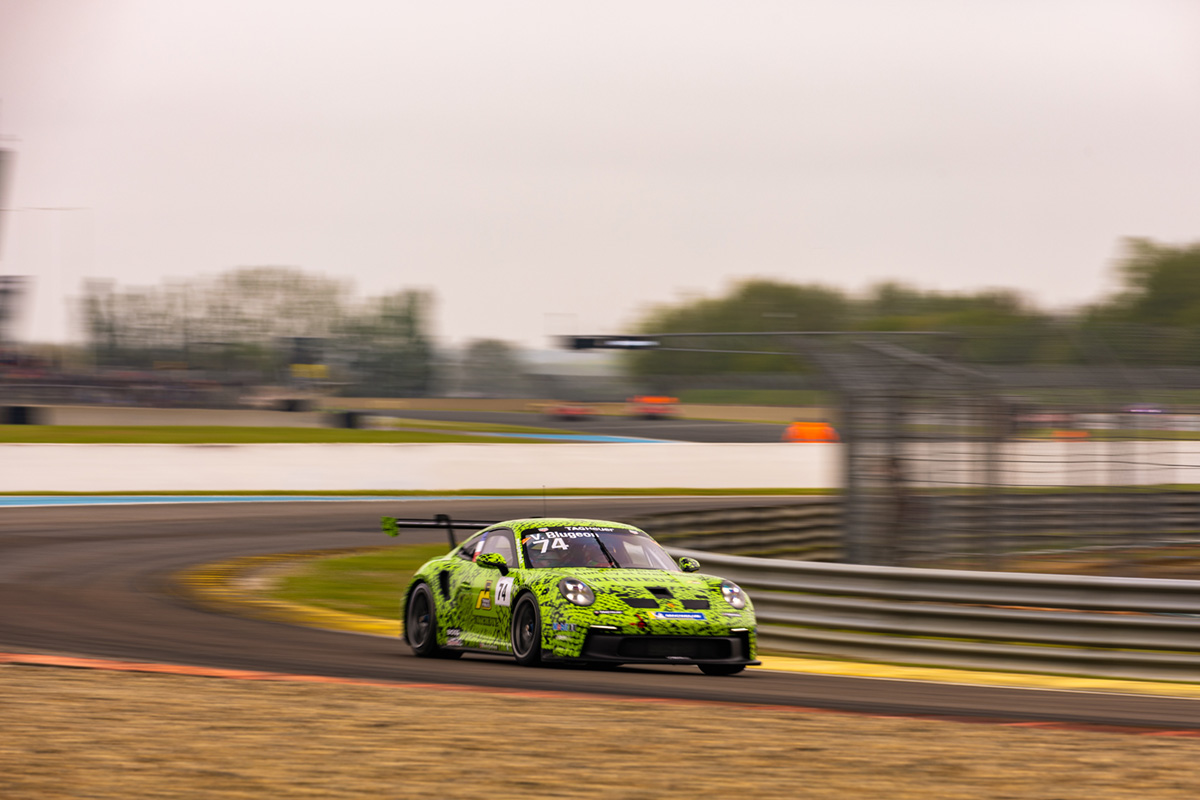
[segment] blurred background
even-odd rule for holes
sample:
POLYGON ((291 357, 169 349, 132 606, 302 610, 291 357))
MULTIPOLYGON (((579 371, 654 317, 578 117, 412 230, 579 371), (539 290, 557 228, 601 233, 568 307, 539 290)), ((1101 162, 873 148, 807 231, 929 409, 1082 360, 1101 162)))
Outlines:
MULTIPOLYGON (((61 405, 306 411, 387 408, 386 399, 505 401, 477 407, 581 426, 602 417, 754 419, 777 426, 742 440, 786 441, 790 421, 830 424, 847 454, 840 558, 865 563, 1169 574, 1200 561, 1200 505, 1179 471, 1200 462, 1185 443, 1200 439, 1200 106, 1200 10, 1192 2, 916 3, 611 3, 596 7, 535 3, 430 5, 281 3, 0 0, 0 405, 14 409, 61 405), (653 336, 660 346, 631 350, 573 349, 574 336, 653 336)), ((37 422, 36 413, 13 411, 8 422, 37 422)))

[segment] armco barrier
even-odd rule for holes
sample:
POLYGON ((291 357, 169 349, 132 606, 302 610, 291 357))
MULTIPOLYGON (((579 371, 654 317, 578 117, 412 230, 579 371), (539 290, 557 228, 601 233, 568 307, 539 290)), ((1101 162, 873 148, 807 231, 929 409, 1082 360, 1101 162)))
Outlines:
POLYGON ((841 500, 833 497, 813 497, 790 505, 700 510, 662 513, 635 520, 637 524, 666 546, 758 557, 801 559, 808 561, 837 561, 841 555, 841 500))
POLYGON ((750 594, 758 614, 760 643, 763 649, 904 663, 1146 679, 1200 681, 1200 581, 1117 578, 896 568, 764 559, 672 548, 673 555, 697 558, 705 570, 738 582, 750 594))
MULTIPOLYGON (((975 539, 974 547, 988 551, 974 555, 998 559, 1088 551, 1108 551, 1113 559, 1121 549, 1177 548, 1200 543, 1200 492, 1155 491, 1117 487, 1107 492, 993 494, 987 497, 958 494, 911 496, 910 507, 914 522, 904 541, 909 562, 932 566, 950 555, 964 555, 953 540, 968 531, 975 539)), ((650 516, 636 522, 668 546, 748 556, 818 561, 841 561, 842 498, 819 495, 790 504, 732 509, 695 510, 650 516)), ((1171 555, 1172 560, 1181 564, 1188 556, 1171 555)))

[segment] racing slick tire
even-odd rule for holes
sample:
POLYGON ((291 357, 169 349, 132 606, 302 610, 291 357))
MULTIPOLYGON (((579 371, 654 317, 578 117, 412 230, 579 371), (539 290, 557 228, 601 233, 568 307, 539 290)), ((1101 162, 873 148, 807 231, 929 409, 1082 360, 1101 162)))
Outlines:
POLYGON ((541 662, 541 632, 542 628, 538 603, 532 594, 526 593, 519 597, 512 613, 511 630, 512 651, 517 663, 523 666, 538 666, 541 662))
POLYGON ((737 674, 741 672, 745 669, 745 665, 741 664, 699 664, 699 668, 705 675, 722 676, 727 676, 737 674))
POLYGON ((421 582, 414 589, 407 603, 405 616, 404 637, 417 657, 449 658, 457 658, 462 655, 460 651, 442 649, 437 643, 438 628, 435 601, 427 584, 421 582))

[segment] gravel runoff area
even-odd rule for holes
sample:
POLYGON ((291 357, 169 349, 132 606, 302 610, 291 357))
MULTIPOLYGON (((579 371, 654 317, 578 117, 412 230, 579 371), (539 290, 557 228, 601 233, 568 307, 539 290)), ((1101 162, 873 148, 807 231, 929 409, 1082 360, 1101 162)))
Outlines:
POLYGON ((719 797, 923 800, 1195 798, 1200 790, 1200 739, 898 718, 702 703, 543 696, 534 693, 241 680, 9 664, 0 667, 0 796, 7 800, 59 798, 425 798, 676 798, 719 797))

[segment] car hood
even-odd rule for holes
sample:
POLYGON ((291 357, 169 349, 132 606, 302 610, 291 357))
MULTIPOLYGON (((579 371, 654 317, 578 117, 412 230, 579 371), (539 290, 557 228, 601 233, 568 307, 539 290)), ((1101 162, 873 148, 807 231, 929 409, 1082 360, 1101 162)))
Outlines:
POLYGON ((599 568, 560 568, 528 571, 540 581, 551 581, 555 583, 564 578, 574 578, 585 582, 598 594, 604 593, 622 597, 653 598, 666 596, 660 591, 652 593, 651 589, 660 590, 665 589, 671 596, 683 599, 710 597, 721 579, 710 575, 644 569, 599 568))

